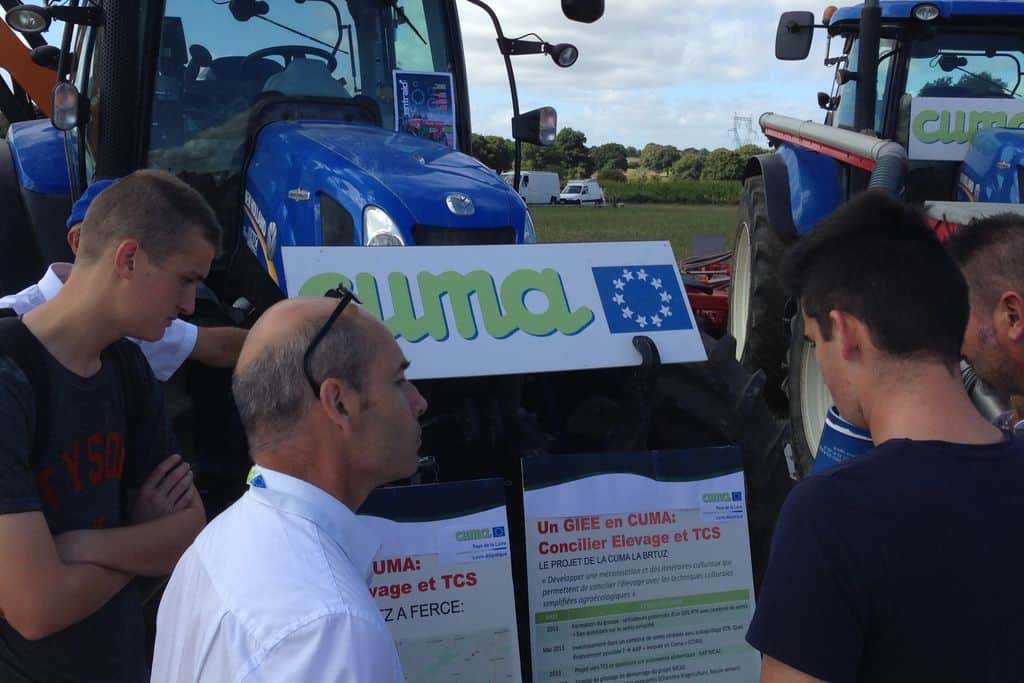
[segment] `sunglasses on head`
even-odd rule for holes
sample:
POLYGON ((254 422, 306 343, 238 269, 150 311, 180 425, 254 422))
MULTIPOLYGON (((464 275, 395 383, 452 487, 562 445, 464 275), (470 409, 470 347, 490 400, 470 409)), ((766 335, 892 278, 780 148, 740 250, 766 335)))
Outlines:
POLYGON ((360 299, 350 290, 339 282, 338 286, 325 292, 324 297, 340 299, 337 306, 314 337, 304 355, 303 362, 303 369, 308 382, 316 398, 320 399, 320 384, 314 380, 310 367, 311 358, 315 349, 329 331, 333 324, 352 300, 361 305, 360 299))

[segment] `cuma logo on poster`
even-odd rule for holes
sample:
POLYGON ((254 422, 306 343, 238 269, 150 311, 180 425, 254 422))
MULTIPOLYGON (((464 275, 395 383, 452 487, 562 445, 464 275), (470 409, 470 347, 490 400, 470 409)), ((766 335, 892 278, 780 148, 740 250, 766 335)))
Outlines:
POLYGON ((494 538, 503 538, 505 535, 505 528, 498 525, 498 527, 458 530, 455 534, 455 538, 457 542, 465 542, 481 540, 486 540, 494 538))
POLYGON ((742 501, 742 491, 732 491, 734 492, 712 493, 706 493, 702 495, 702 501, 705 503, 717 503, 740 502, 742 501))

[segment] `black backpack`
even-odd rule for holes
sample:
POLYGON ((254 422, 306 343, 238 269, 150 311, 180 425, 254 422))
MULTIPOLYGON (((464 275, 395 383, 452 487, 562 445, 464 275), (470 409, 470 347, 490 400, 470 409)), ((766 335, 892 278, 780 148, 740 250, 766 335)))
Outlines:
MULTIPOLYGON (((46 447, 50 428, 50 379, 42 344, 32 334, 12 309, 0 309, 0 352, 13 360, 26 376, 32 388, 35 412, 35 426, 33 442, 29 457, 29 466, 34 471, 40 462, 46 447)), ((132 343, 123 339, 116 342, 110 347, 120 375, 126 410, 126 426, 133 424, 138 416, 141 392, 133 373, 126 371, 131 366, 128 353, 136 353, 132 343)))

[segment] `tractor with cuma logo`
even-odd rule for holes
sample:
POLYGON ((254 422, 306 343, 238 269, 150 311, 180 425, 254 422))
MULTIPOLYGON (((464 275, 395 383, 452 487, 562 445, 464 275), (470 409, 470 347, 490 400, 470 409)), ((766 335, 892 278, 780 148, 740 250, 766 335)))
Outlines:
MULTIPOLYGON (((759 124, 776 151, 747 160, 735 243, 727 329, 737 340, 737 358, 749 369, 763 369, 769 380, 767 392, 775 410, 790 415, 796 469, 800 475, 810 472, 831 401, 801 328, 803 318, 789 307, 776 274, 784 251, 848 198, 868 188, 880 188, 923 206, 941 239, 973 218, 1010 211, 1024 213, 1024 104, 1024 46, 1019 37, 1024 24, 1024 4, 980 1, 874 2, 842 9, 827 8, 819 25, 810 12, 785 12, 779 21, 775 51, 780 60, 806 59, 815 29, 824 29, 829 40, 824 64, 835 71, 832 90, 818 93, 818 104, 825 112, 822 124, 766 112, 759 124)), ((1004 402, 973 379, 969 384, 975 402, 990 416, 1004 402)))
MULTIPOLYGON (((466 71, 455 0, 230 0, 106 0, 31 7, 3 0, 7 22, 23 31, 42 30, 54 19, 67 23, 57 58, 52 118, 14 123, 0 151, 0 182, 8 215, 0 225, 0 289, 10 292, 35 280, 50 261, 68 260, 63 225, 72 201, 96 178, 117 177, 145 167, 168 170, 198 189, 213 206, 225 231, 224 249, 208 279, 209 293, 197 303, 197 324, 247 324, 288 292, 284 247, 466 247, 470 245, 526 245, 537 240, 528 209, 516 189, 472 157, 466 71), (397 130, 404 87, 425 89, 425 103, 442 90, 455 116, 431 111, 430 119, 449 121, 454 135, 448 146, 397 130)), ((520 457, 540 452, 625 451, 735 444, 743 451, 756 573, 763 567, 775 514, 790 481, 783 456, 784 426, 769 413, 760 395, 764 375, 746 373, 735 360, 730 338, 714 344, 708 337, 708 362, 660 365, 655 347, 639 339, 636 367, 430 380, 420 385, 431 406, 423 425, 423 454, 432 458, 422 477, 447 481, 496 476, 511 482, 510 511, 515 516, 520 457)), ((214 512, 242 491, 248 462, 229 396, 229 373, 188 364, 167 386, 183 442, 214 512)), ((554 111, 548 107, 519 115, 510 55, 545 53, 561 66, 570 66, 577 54, 573 46, 504 37, 494 12, 479 0, 466 1, 487 11, 496 28, 513 95, 513 134, 517 142, 553 142, 554 111)), ((602 0, 561 0, 567 18, 595 21, 604 9, 602 0)), ((373 292, 357 291, 369 303, 373 292)))

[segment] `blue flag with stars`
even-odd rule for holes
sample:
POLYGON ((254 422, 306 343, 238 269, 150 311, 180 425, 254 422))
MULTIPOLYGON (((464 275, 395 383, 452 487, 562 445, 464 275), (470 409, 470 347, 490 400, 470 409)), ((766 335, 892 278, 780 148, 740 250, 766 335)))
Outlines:
POLYGON ((680 289, 676 275, 676 266, 672 264, 665 265, 592 267, 593 274, 611 334, 628 333, 635 334, 654 331, 693 329, 693 323, 687 311, 684 296, 680 289))

